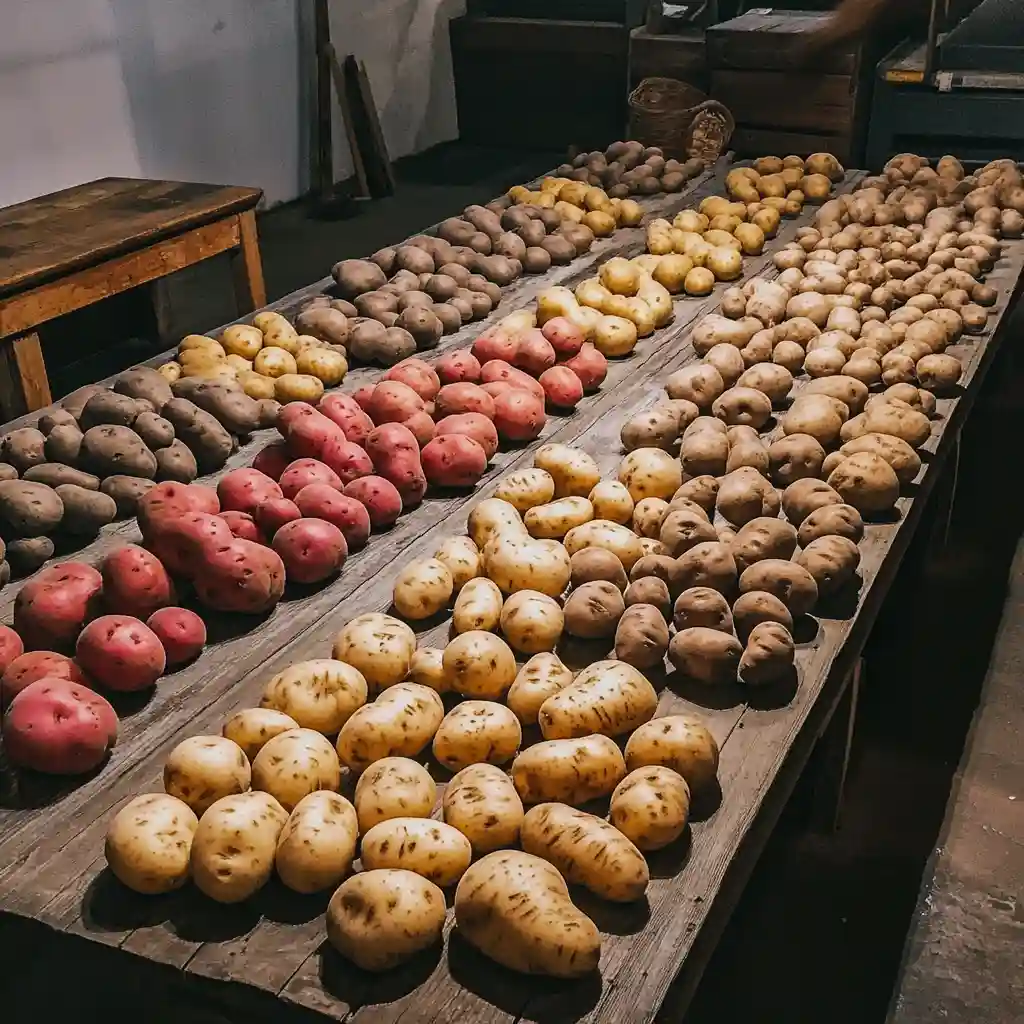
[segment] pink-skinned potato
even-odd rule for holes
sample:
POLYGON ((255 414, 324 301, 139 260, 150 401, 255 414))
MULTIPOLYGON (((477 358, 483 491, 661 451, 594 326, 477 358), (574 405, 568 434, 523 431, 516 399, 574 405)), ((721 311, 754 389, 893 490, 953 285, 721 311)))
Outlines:
POLYGON ((229 524, 218 515, 206 513, 187 513, 177 517, 164 517, 154 522, 146 539, 146 546, 163 564, 168 571, 174 575, 191 579, 203 572, 204 550, 207 546, 234 540, 229 524))
POLYGON ((539 381, 544 390, 546 398, 548 404, 558 409, 571 410, 582 400, 584 393, 582 383, 577 375, 569 368, 565 366, 553 366, 543 372, 540 376, 539 381))
POLYGON ((92 622, 80 633, 76 646, 76 660, 89 676, 108 689, 121 692, 132 692, 152 687, 166 669, 166 657, 163 646, 154 632, 141 620, 129 615, 103 615, 92 622))
POLYGON ((546 415, 543 401, 532 394, 514 388, 495 399, 495 425, 500 437, 510 441, 520 442, 533 440, 540 435, 546 421, 546 415))
POLYGON ((345 436, 340 426, 313 407, 304 402, 291 402, 283 408, 278 420, 278 428, 294 458, 312 458, 319 459, 326 444, 332 439, 345 440, 345 436), (304 411, 288 415, 294 407, 299 407, 304 411))
POLYGON ((339 393, 325 394, 319 401, 317 408, 341 428, 347 440, 356 444, 362 445, 374 426, 372 419, 352 396, 339 393))
POLYGON ((606 357, 589 342, 584 344, 577 354, 561 364, 572 370, 580 379, 584 392, 588 393, 599 389, 607 376, 608 366, 606 357))
POLYGON ((423 411, 425 403, 423 399, 409 386, 399 381, 385 380, 375 386, 367 412, 378 426, 386 423, 403 422, 416 413, 423 411))
POLYGON ((435 423, 431 416, 424 410, 413 415, 402 423, 415 437, 420 448, 426 445, 435 436, 435 423))
POLYGON ((0 679, 0 706, 5 706, 19 693, 32 683, 43 678, 60 678, 85 686, 90 686, 88 678, 77 663, 67 656, 52 651, 31 651, 18 656, 8 665, 0 679))
POLYGON ((386 529, 393 525, 403 510, 402 499, 397 489, 389 480, 376 475, 360 478, 347 485, 344 492, 346 496, 353 498, 361 503, 367 511, 373 529, 386 529))
POLYGON ((281 475, 293 459, 289 452, 286 442, 282 438, 268 443, 254 458, 252 467, 275 481, 279 481, 281 475))
POLYGON ((333 524, 341 530, 349 550, 356 550, 364 546, 368 539, 371 527, 369 514, 365 506, 355 498, 323 485, 310 485, 296 495, 295 504, 302 517, 322 520, 333 524))
POLYGON ((465 350, 460 350, 453 352, 447 353, 438 360, 435 367, 441 385, 465 382, 476 383, 480 381, 481 363, 472 352, 465 350))
POLYGON ((322 519, 303 518, 284 525, 274 536, 273 547, 284 564, 287 578, 295 582, 307 584, 321 582, 340 571, 347 556, 347 546, 343 533, 337 526, 322 519))
POLYGON ((515 335, 500 327, 494 327, 480 335, 474 342, 471 349, 471 354, 483 365, 490 361, 499 360, 510 363, 514 360, 518 347, 518 339, 515 335))
POLYGON ((245 512, 252 515, 263 502, 272 498, 283 496, 279 483, 257 469, 246 467, 230 471, 218 482, 217 493, 222 512, 229 511, 245 512))
POLYGON ((273 608, 283 596, 285 582, 285 568, 280 556, 271 548, 232 536, 227 542, 206 545, 203 550, 202 572, 194 581, 197 596, 204 605, 217 611, 253 614, 262 614, 273 608))
MULTIPOLYGON (((336 474, 340 482, 339 486, 343 487, 352 480, 373 472, 373 464, 365 450, 361 445, 342 439, 332 439, 325 446, 321 454, 321 462, 336 474)), ((431 430, 433 425, 431 420, 431 430)))
POLYGON ((487 470, 487 456, 482 446, 469 436, 453 433, 437 437, 424 448, 422 454, 423 468, 430 486, 461 488, 474 486, 487 470))
POLYGON ((155 612, 147 619, 146 624, 158 638, 164 650, 168 668, 180 666, 194 659, 202 650, 207 640, 207 631, 203 619, 192 610, 174 606, 162 608, 155 612))
POLYGON ((143 536, 148 536, 149 527, 159 519, 180 516, 188 513, 200 513, 215 514, 220 511, 220 503, 216 491, 212 488, 196 484, 185 484, 173 481, 164 481, 151 489, 138 501, 137 516, 143 536))
POLYGON ((375 428, 367 441, 367 452, 370 456, 377 474, 390 481, 398 491, 402 499, 403 507, 407 509, 420 503, 425 494, 427 483, 421 464, 419 444, 411 431, 402 424, 390 423, 375 428))
POLYGON ((384 375, 384 380, 397 381, 405 384, 411 388, 425 401, 431 401, 437 393, 441 385, 437 371, 429 364, 419 358, 408 358, 391 367, 384 375))
POLYGON ((545 322, 541 330, 544 337, 551 345, 555 352, 558 359, 563 360, 578 354, 585 342, 585 336, 581 328, 565 317, 555 317, 545 322))
POLYGON ((24 644, 18 633, 11 626, 0 625, 0 678, 11 663, 24 653, 24 644))
POLYGON ((519 335, 517 349, 512 362, 514 366, 533 376, 539 376, 542 372, 555 364, 556 360, 556 351, 539 328, 532 328, 523 332, 519 335))
POLYGON ((484 383, 502 381, 509 383, 515 388, 527 391, 533 394, 543 401, 544 397, 543 389, 535 378, 511 365, 499 360, 493 360, 483 365, 481 372, 484 383))
POLYGON ((9 760, 15 766, 54 775, 75 775, 87 773, 101 764, 116 743, 118 727, 117 713, 106 699, 84 685, 62 678, 44 677, 30 684, 13 700, 3 720, 4 749, 9 760))
POLYGON ((466 382, 443 385, 436 398, 435 405, 437 415, 442 418, 472 412, 493 420, 494 410, 493 398, 478 384, 466 382))
MULTIPOLYGON (((266 537, 272 538, 277 529, 289 522, 302 517, 302 513, 294 501, 290 499, 282 497, 267 502, 257 510, 256 521, 260 529, 266 537)), ((333 487, 328 489, 337 493, 333 487)), ((328 486, 326 485, 309 485, 313 486, 328 486)))
POLYGON ((113 552, 104 559, 101 568, 103 580, 103 603, 107 612, 117 614, 133 614, 144 619, 160 608, 174 603, 176 598, 173 582, 162 562, 151 552, 137 545, 126 545, 113 552))
POLYGON ((498 434, 493 422, 490 418, 474 411, 460 414, 447 416, 436 424, 436 437, 451 434, 460 434, 471 438, 483 448, 487 461, 494 456, 498 446, 498 434))
POLYGON ((496 400, 498 396, 513 390, 517 390, 512 384, 507 381, 491 381, 480 385, 481 389, 491 396, 492 400, 496 400))
POLYGON ((375 385, 364 385, 352 394, 353 399, 364 411, 368 413, 375 385))
POLYGON ((233 510, 220 513, 221 518, 227 523, 233 536, 262 544, 263 539, 258 526, 254 518, 250 513, 233 510))
POLYGON ((77 562, 58 563, 42 571, 25 583, 15 599, 13 626, 29 650, 58 650, 72 648, 81 628, 101 609, 103 580, 100 573, 92 566, 77 562))
POLYGON ((292 500, 306 486, 313 483, 321 483, 340 490, 344 485, 336 472, 318 459, 304 458, 293 461, 286 469, 279 480, 283 496, 292 500))

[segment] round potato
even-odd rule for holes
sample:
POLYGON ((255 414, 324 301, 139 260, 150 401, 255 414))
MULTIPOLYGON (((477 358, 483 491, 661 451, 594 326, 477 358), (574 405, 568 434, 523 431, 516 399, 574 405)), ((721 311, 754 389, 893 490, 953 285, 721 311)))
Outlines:
POLYGON ((857 544, 864 535, 864 525, 860 513, 850 505, 841 504, 824 506, 811 513, 802 521, 798 530, 798 541, 801 547, 805 547, 818 537, 833 535, 845 537, 857 544))
POLYGON ((593 517, 623 525, 631 524, 634 511, 634 501, 625 485, 617 481, 600 481, 591 491, 588 496, 593 510, 593 517))
POLYGON ((705 684, 716 685, 735 681, 739 660, 743 649, 736 638, 720 630, 704 627, 689 627, 676 633, 670 644, 668 653, 671 663, 689 678, 705 684))
POLYGON ((510 503, 519 513, 524 514, 532 508, 551 502, 555 494, 555 481, 551 474, 544 469, 533 468, 512 473, 502 479, 496 487, 494 498, 510 503))
POLYGON ((733 607, 732 612, 737 635, 744 644, 753 629, 763 622, 777 622, 792 632, 793 618, 785 604, 775 595, 761 591, 749 591, 738 598, 733 607))
POLYGON ((425 647, 416 649, 411 660, 408 682, 414 683, 426 686, 440 694, 448 692, 449 688, 447 679, 444 674, 443 661, 443 652, 440 648, 425 647))
POLYGON ((530 746, 516 757, 511 772, 514 785, 524 804, 535 804, 547 801, 560 801, 570 804, 579 804, 609 794, 627 773, 621 750, 611 738, 601 735, 591 735, 576 739, 546 740, 530 746))
POLYGON ((468 580, 459 593, 454 605, 452 627, 456 633, 463 633, 473 630, 493 631, 497 629, 501 617, 503 597, 497 585, 487 578, 479 577, 468 580))
POLYGON ((595 581, 582 584, 571 592, 564 606, 565 629, 571 635, 586 639, 596 639, 614 636, 618 622, 625 609, 623 594, 614 584, 604 581, 595 581))
POLYGON ((501 630, 513 650, 530 655, 553 650, 562 634, 564 626, 563 610, 552 597, 533 590, 520 590, 510 596, 501 608, 500 619, 501 630))
POLYGON ((660 448, 636 448, 628 453, 619 465, 618 480, 625 486, 634 502, 653 497, 669 500, 682 484, 682 469, 679 460, 660 448))
MULTIPOLYGON (((521 590, 534 590, 555 598, 560 596, 567 586, 571 574, 570 553, 564 545, 554 540, 542 540, 531 538, 525 533, 520 536, 504 534, 491 538, 484 550, 486 574, 508 595, 521 590)), ((570 532, 570 536, 578 530, 586 530, 596 524, 587 523, 570 532)))
POLYGON ((469 581, 482 575, 483 569, 483 559, 479 549, 469 536, 455 536, 445 540, 434 554, 434 558, 446 565, 452 577, 454 591, 458 594, 469 581))
POLYGON ((406 757, 385 757, 376 762, 361 775, 355 789, 353 800, 361 835, 380 822, 399 817, 429 817, 436 799, 436 785, 424 767, 406 757))
POLYGON ((489 764, 482 763, 472 765, 461 770, 450 780, 445 788, 442 804, 443 819, 469 839, 474 855, 478 856, 517 843, 524 814, 522 802, 511 779, 501 769, 489 764))
POLYGON ((811 611, 818 600, 818 590, 814 579, 804 567, 788 560, 770 558, 762 560, 748 567, 739 577, 740 592, 763 591, 774 595, 785 604, 794 620, 811 611))
POLYGON ((846 537, 830 535, 811 540, 798 554, 795 561, 806 569, 814 579, 820 596, 826 596, 842 588, 852 578, 860 563, 860 552, 856 543, 846 537))
POLYGON ((394 608, 405 618, 415 621, 429 618, 437 614, 448 605, 454 591, 454 579, 446 564, 437 558, 414 560, 400 571, 395 583, 393 593, 394 608))
POLYGON ((520 670, 506 696, 507 704, 523 725, 536 725, 540 708, 549 697, 570 685, 573 680, 573 674, 554 653, 543 652, 533 656, 520 670))
POLYGON ((797 546, 797 529, 789 523, 777 518, 758 517, 749 521, 740 528, 730 546, 737 568, 741 572, 750 565, 765 558, 791 558, 797 546))
POLYGON ((807 478, 798 480, 787 487, 783 493, 781 502, 784 515, 793 525, 798 525, 813 512, 826 506, 843 504, 843 499, 833 488, 824 481, 807 478))
POLYGON ((551 477, 554 483, 554 497, 558 498, 573 495, 586 497, 601 479, 599 467, 593 458, 585 452, 563 444, 552 443, 542 446, 537 452, 534 458, 534 467, 546 471, 551 477))
POLYGON ((655 765, 632 770, 613 791, 610 804, 609 821, 641 851, 646 852, 661 849, 673 842, 681 835, 688 821, 690 804, 690 791, 685 779, 671 768, 655 765))
POLYGON ((275 860, 277 874, 288 888, 300 893, 312 893, 336 887, 350 871, 355 855, 358 836, 358 825, 355 809, 349 801, 337 793, 318 790, 302 798, 292 811, 278 839, 275 860))
POLYGON ((492 701, 468 700, 459 704, 445 716, 434 737, 433 754, 439 762, 454 772, 475 763, 503 764, 515 756, 522 739, 520 722, 513 712, 503 705, 492 701))
POLYGON ((678 631, 699 627, 718 630, 730 634, 734 628, 728 600, 717 590, 707 587, 693 587, 685 590, 677 597, 673 610, 674 623, 678 631))
MULTIPOLYGON (((659 587, 663 596, 664 609, 648 601, 639 601, 629 604, 616 627, 614 652, 616 659, 641 671, 662 668, 670 639, 666 618, 670 600, 667 585, 656 577, 649 577, 633 583, 627 592, 627 600, 634 588, 640 588, 646 583, 659 587)), ((638 596, 647 597, 653 596, 645 593, 638 596)))
POLYGON ((289 814, 303 797, 318 790, 336 791, 340 784, 340 767, 337 754, 329 741, 319 732, 302 728, 282 733, 267 742, 252 764, 252 788, 271 794, 289 814))
POLYGON ((286 731, 299 728, 300 724, 283 712, 267 708, 251 708, 239 711, 228 720, 223 727, 222 734, 241 748, 250 763, 269 740, 286 731))
POLYGON ((370 687, 381 690, 399 683, 407 677, 412 655, 416 647, 415 634, 407 624, 394 617, 377 613, 370 613, 355 617, 338 633, 333 646, 333 657, 358 669, 370 687))
POLYGON ((709 789, 716 782, 719 759, 719 746, 703 721, 696 716, 681 714, 657 718, 638 728, 628 740, 625 749, 626 765, 631 773, 639 768, 658 765, 670 768, 684 778, 692 792, 696 795, 709 789))
POLYGON ((146 794, 134 798, 117 813, 109 825, 105 842, 105 857, 108 866, 116 878, 133 891, 147 895, 168 892, 183 886, 190 876, 190 853, 194 835, 198 826, 198 818, 189 806, 175 797, 165 794, 146 794))
POLYGON ((413 683, 400 683, 385 689, 375 701, 360 708, 347 720, 337 737, 337 754, 343 764, 355 771, 363 770, 382 758, 416 756, 431 741, 444 715, 444 706, 438 693, 429 687, 413 683))
POLYGON ((653 717, 657 707, 657 694, 650 682, 641 672, 630 665, 615 661, 599 661, 583 669, 570 684, 549 697, 540 708, 538 719, 542 734, 549 740, 597 735, 616 736, 630 732, 653 717))
POLYGON ((264 689, 259 708, 280 712, 302 728, 315 730, 326 735, 335 735, 355 711, 366 703, 368 695, 367 683, 361 673, 350 665, 336 659, 315 659, 293 665, 271 678, 264 689))
POLYGON ((223 797, 246 792, 250 788, 251 776, 250 765, 242 749, 234 742, 222 736, 195 736, 182 741, 170 753, 165 763, 163 775, 165 791, 190 807, 195 814, 201 817, 212 804, 223 797))
POLYGON ((899 496, 900 485, 896 473, 887 461, 879 455, 863 450, 843 459, 829 475, 828 483, 840 496, 843 502, 854 507, 862 514, 883 512, 892 508, 899 496))
POLYGON ((363 836, 360 848, 360 857, 364 870, 402 869, 414 872, 441 887, 447 887, 456 883, 469 866, 473 855, 473 849, 468 839, 457 829, 445 823, 426 818, 405 817, 388 819, 375 825, 363 836))

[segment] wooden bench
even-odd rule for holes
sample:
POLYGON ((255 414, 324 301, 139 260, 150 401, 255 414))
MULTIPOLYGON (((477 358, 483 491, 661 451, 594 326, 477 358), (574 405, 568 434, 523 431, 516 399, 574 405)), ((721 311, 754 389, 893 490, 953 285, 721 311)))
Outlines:
POLYGON ((51 396, 38 328, 48 321, 141 285, 151 283, 209 257, 231 251, 235 265, 235 286, 240 314, 267 304, 255 220, 255 208, 263 195, 260 189, 140 179, 105 178, 0 210, 0 422, 49 405, 51 396))

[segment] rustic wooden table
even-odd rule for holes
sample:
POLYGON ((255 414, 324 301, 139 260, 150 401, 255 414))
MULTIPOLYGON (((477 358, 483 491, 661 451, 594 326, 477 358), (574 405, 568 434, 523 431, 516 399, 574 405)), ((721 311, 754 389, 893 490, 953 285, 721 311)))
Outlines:
MULTIPOLYGON (((442 538, 464 530, 468 512, 508 471, 529 465, 538 445, 555 440, 584 448, 611 474, 620 458, 619 432, 626 419, 660 401, 664 376, 696 360, 687 335, 699 318, 717 307, 722 288, 706 299, 679 299, 672 324, 640 342, 632 358, 613 362, 605 386, 568 417, 552 417, 538 442, 496 455, 491 471, 470 496, 431 497, 348 561, 340 578, 321 588, 294 588, 266 619, 223 618, 212 624, 211 644, 197 663, 165 678, 142 706, 123 708, 122 737, 99 775, 63 792, 23 777, 0 802, 0 913, 41 922, 48 928, 165 966, 178 982, 238 1010, 238 999, 279 1019, 289 1011, 357 1024, 464 1020, 492 1024, 526 1021, 647 1022, 681 1015, 738 897, 803 768, 838 707, 852 704, 850 684, 866 637, 1001 337, 999 326, 1015 292, 1024 262, 1024 243, 1013 243, 990 277, 1000 296, 989 330, 957 347, 965 368, 963 393, 940 402, 923 470, 889 522, 868 526, 857 588, 837 596, 798 629, 797 674, 787 685, 756 693, 735 688, 699 692, 671 673, 658 677, 662 713, 684 710, 704 715, 721 746, 720 801, 697 812, 686 841, 651 858, 652 882, 644 903, 615 907, 579 898, 605 934, 600 974, 568 985, 516 976, 487 961, 446 929, 446 944, 383 978, 362 974, 325 947, 323 917, 327 896, 299 897, 273 882, 248 903, 235 907, 213 905, 190 887, 163 898, 142 898, 125 891, 104 868, 103 838, 111 814, 133 794, 161 789, 162 763, 170 749, 187 735, 217 732, 232 711, 255 704, 266 680, 291 662, 327 655, 340 625, 361 612, 388 609, 396 571, 410 559, 431 554, 442 538)), ((611 255, 632 256, 644 250, 644 230, 636 227, 597 243, 589 256, 508 289, 491 320, 527 305, 540 289, 554 283, 574 284, 611 255)), ((668 215, 722 189, 724 168, 695 180, 686 194, 643 200, 651 215, 668 215)), ((111 527, 79 556, 93 562, 117 544, 139 538, 133 522, 111 527)), ((485 325, 476 323, 444 339, 440 351, 465 345, 485 325)), ((289 312, 330 283, 324 280, 274 305, 289 312)), ((767 252, 745 263, 744 278, 774 272, 767 252)), ((369 368, 352 371, 343 388, 352 391, 380 373, 369 368)), ((800 219, 784 223, 774 249, 814 216, 810 209, 800 219)), ((9 617, 18 584, 0 590, 0 617, 9 617)), ((228 468, 248 462, 269 432, 236 454, 228 468)), ((448 627, 443 623, 421 631, 421 643, 437 641, 448 627)), ((840 188, 851 188, 861 174, 853 171, 840 188)), ((139 961, 124 955, 122 971, 139 961)))
POLYGON ((7 419, 50 405, 51 397, 38 329, 46 322, 132 288, 156 281, 175 271, 228 250, 235 254, 238 311, 246 314, 266 304, 254 211, 263 194, 260 189, 137 179, 105 178, 0 210, 0 418, 7 419))

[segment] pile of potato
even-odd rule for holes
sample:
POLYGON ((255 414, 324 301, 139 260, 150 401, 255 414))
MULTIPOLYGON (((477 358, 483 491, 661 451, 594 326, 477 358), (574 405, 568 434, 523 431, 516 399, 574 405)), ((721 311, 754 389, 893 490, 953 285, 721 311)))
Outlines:
POLYGON ((788 215, 797 215, 804 202, 819 203, 828 198, 833 185, 843 180, 845 170, 837 159, 830 153, 815 153, 805 159, 798 156, 777 157, 771 156, 757 158, 750 167, 736 168, 727 175, 726 186, 730 197, 745 204, 769 205, 788 215))
POLYGON ((705 167, 700 159, 691 159, 684 162, 665 158, 663 150, 658 147, 645 147, 639 141, 616 141, 603 152, 597 151, 578 154, 571 162, 558 166, 555 174, 594 187, 603 187, 612 198, 625 198, 633 194, 653 195, 662 192, 671 193, 680 191, 688 181, 700 174, 705 167))

